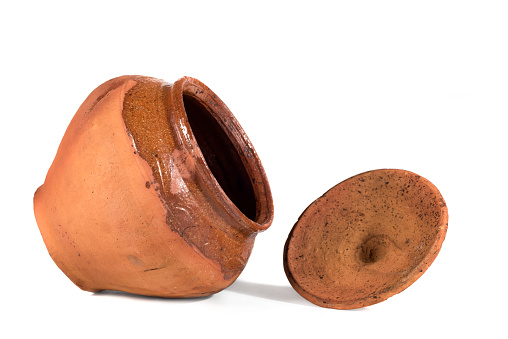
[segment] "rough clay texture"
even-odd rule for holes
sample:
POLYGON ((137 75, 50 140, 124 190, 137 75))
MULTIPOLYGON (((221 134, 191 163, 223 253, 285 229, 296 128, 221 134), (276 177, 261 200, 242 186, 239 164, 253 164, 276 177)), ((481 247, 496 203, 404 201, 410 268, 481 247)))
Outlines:
POLYGON ((44 184, 37 191, 34 197, 34 209, 37 222, 49 253, 57 265, 77 286, 88 291, 117 290, 146 295, 166 297, 194 297, 215 293, 230 285, 242 271, 250 255, 256 234, 270 226, 273 216, 273 207, 268 182, 260 162, 247 137, 225 105, 203 84, 193 78, 184 78, 171 85, 157 79, 139 76, 124 76, 108 81, 94 90, 81 106, 68 127, 44 184), (228 197, 211 172, 188 123, 182 98, 183 94, 192 97, 209 111, 226 132, 237 155, 253 181, 252 187, 256 214, 252 220, 245 216, 228 197), (234 130, 229 132, 226 120, 234 130))
POLYGON ((319 306, 341 309, 359 308, 381 302, 405 289, 420 277, 437 256, 447 230, 448 214, 446 205, 437 188, 425 178, 408 171, 393 169, 384 169, 363 173, 341 182, 311 204, 304 212, 290 233, 284 251, 284 268, 291 285, 305 298, 319 306))

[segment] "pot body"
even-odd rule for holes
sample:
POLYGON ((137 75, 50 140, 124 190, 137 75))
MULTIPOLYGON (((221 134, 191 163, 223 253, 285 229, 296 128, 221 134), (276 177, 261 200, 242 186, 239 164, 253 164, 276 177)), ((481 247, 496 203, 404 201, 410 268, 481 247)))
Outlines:
POLYGON ((34 207, 37 223, 49 253, 60 269, 80 288, 87 291, 116 290, 145 295, 168 297, 194 297, 216 293, 233 283, 245 266, 251 252, 256 234, 269 227, 273 218, 273 204, 267 179, 260 162, 247 137, 229 110, 211 90, 195 79, 184 78, 171 85, 157 79, 138 76, 124 76, 108 81, 94 90, 81 106, 68 127, 45 181, 34 196, 34 207), (207 122, 212 126, 211 130, 202 127, 207 122), (195 124, 189 121, 191 111, 195 124))

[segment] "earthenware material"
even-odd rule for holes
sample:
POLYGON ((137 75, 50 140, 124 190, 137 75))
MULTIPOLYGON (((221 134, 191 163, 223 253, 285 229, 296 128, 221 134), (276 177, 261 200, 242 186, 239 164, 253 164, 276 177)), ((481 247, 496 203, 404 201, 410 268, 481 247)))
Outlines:
POLYGON ((311 204, 300 217, 290 233, 284 249, 284 269, 291 284, 298 293, 316 305, 330 308, 345 309, 358 308, 378 303, 404 290, 420 277, 436 258, 446 234, 448 218, 447 207, 438 189, 423 177, 408 171, 392 169, 384 169, 363 173, 341 182, 311 204))
POLYGON ((37 191, 34 198, 35 216, 48 251, 59 268, 79 287, 88 291, 117 290, 146 295, 168 297, 194 297, 215 293, 229 286, 240 274, 247 262, 257 233, 268 228, 273 220, 273 206, 269 185, 260 161, 248 138, 225 104, 207 87, 196 79, 186 77, 172 84, 157 79, 140 76, 124 76, 108 81, 93 91, 76 113, 64 136, 44 184, 37 191))

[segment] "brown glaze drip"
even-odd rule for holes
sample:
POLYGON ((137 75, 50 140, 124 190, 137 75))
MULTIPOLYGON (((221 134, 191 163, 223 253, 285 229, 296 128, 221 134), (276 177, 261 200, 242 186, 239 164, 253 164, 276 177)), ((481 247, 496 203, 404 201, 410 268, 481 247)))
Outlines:
MULTIPOLYGON (((202 196, 201 178, 197 175, 195 154, 190 154, 176 144, 170 117, 172 113, 169 100, 171 85, 156 79, 142 78, 137 80, 138 84, 126 93, 122 113, 127 130, 133 141, 133 151, 146 161, 152 169, 155 181, 145 183, 146 188, 158 190, 166 209, 166 223, 189 244, 209 259, 217 263, 226 279, 230 279, 241 271, 247 262, 254 240, 251 236, 225 226, 222 220, 218 220, 212 206, 208 206, 211 210, 201 207, 209 204, 201 202, 202 196)), ((189 117, 193 133, 210 169, 224 191, 243 213, 252 220, 256 215, 256 201, 249 177, 236 151, 224 132, 207 110, 195 99, 187 96, 184 100, 185 108, 189 117)))
POLYGON ((445 203, 438 190, 427 180, 411 172, 400 170, 377 170, 355 176, 344 181, 333 188, 307 208, 293 229, 286 243, 285 258, 286 274, 297 291, 311 301, 324 307, 341 308, 353 308, 366 306, 382 301, 406 288, 420 276, 434 260, 444 238, 448 217, 445 203))
POLYGON ((144 77, 137 79, 138 84, 128 91, 125 95, 122 114, 127 129, 133 141, 133 152, 139 155, 149 164, 153 171, 156 182, 151 184, 158 184, 158 189, 162 188, 164 183, 163 174, 168 172, 167 163, 167 157, 174 150, 174 145, 171 128, 167 120, 167 87, 162 86, 170 86, 159 80, 144 77))

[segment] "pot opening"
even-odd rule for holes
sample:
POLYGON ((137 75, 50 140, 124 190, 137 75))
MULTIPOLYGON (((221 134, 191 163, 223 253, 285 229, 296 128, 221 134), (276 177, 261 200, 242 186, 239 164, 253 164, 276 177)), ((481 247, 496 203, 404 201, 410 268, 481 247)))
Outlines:
POLYGON ((256 222, 256 198, 249 174, 235 146, 223 127, 212 114, 206 106, 193 96, 183 93, 183 101, 185 110, 190 126, 207 164, 218 183, 229 198, 245 216, 256 222))

